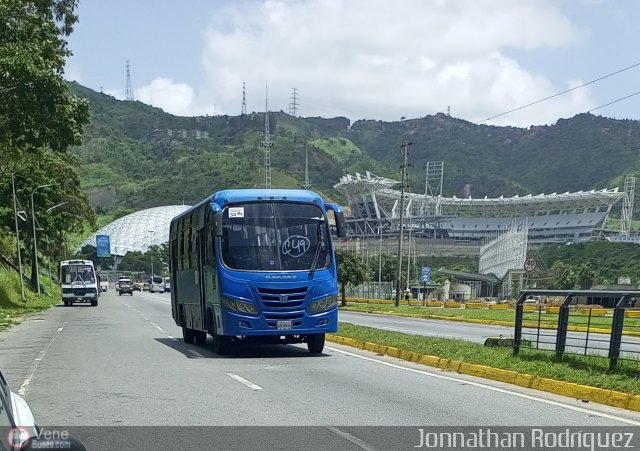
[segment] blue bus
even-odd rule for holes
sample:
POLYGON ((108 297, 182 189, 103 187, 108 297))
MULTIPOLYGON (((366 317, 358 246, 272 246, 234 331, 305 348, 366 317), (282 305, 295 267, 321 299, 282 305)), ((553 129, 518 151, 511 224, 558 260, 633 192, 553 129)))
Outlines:
POLYGON ((341 237, 346 235, 343 212, 338 205, 324 202, 318 194, 305 190, 263 189, 219 191, 173 219, 170 226, 171 303, 173 319, 182 329, 184 343, 206 344, 207 334, 211 335, 214 353, 224 354, 235 341, 255 341, 273 343, 306 343, 310 353, 322 353, 326 333, 337 332, 338 285, 335 257, 327 213, 333 210, 336 236, 341 237))

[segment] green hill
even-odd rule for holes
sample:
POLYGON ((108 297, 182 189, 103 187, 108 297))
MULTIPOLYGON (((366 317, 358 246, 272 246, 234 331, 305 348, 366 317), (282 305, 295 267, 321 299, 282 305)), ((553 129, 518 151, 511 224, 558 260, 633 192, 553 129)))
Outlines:
MULTIPOLYGON (((623 175, 640 171, 637 144, 640 140, 640 121, 615 120, 584 113, 552 125, 523 128, 478 125, 441 114, 398 122, 360 121, 351 124, 347 118, 296 118, 282 112, 272 112, 269 117, 272 142, 272 186, 277 187, 300 187, 304 179, 305 146, 309 153, 309 171, 312 188, 328 197, 343 200, 332 187, 343 174, 367 171, 397 179, 401 162, 400 145, 403 141, 414 142, 410 158, 412 190, 421 193, 424 188, 424 165, 429 161, 444 161, 444 195, 503 196, 585 190, 616 186, 623 188, 623 175)), ((72 83, 71 89, 91 102, 92 122, 85 130, 83 144, 74 149, 80 160, 83 186, 99 210, 135 209, 173 203, 193 203, 221 188, 261 187, 264 183, 263 113, 234 116, 177 117, 141 103, 121 101, 72 83)))

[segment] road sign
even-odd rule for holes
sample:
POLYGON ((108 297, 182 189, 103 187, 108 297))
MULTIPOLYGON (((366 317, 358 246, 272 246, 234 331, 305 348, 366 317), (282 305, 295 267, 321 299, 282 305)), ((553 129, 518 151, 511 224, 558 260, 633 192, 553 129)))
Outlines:
POLYGON ((106 257, 111 257, 110 248, 110 235, 97 235, 96 237, 97 257, 101 258, 106 257))
POLYGON ((424 284, 429 282, 430 281, 431 273, 431 269, 432 268, 424 266, 426 267, 422 267, 421 276, 420 282, 424 284))
POLYGON ((524 270, 527 272, 531 272, 535 270, 537 266, 537 260, 533 257, 527 257, 524 263, 524 270))

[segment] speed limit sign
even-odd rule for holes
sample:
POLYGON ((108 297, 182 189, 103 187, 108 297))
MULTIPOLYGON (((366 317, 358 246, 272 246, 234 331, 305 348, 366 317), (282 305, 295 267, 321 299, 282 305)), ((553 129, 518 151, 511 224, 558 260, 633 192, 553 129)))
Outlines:
POLYGON ((537 260, 533 257, 527 257, 524 263, 524 270, 527 272, 531 272, 535 270, 537 266, 537 260))

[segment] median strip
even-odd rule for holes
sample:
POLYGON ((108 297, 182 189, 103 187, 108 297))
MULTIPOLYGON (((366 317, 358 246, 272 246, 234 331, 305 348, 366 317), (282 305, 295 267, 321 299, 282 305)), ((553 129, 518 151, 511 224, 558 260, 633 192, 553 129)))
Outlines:
POLYGON ((607 360, 596 357, 569 356, 562 362, 554 361, 554 354, 542 352, 525 352, 517 357, 511 355, 511 349, 487 348, 479 344, 464 342, 460 340, 416 336, 341 323, 339 333, 326 335, 329 341, 412 362, 459 373, 507 383, 538 390, 640 412, 640 361, 627 361, 622 372, 610 373, 606 370, 607 360), (586 384, 593 383, 599 387, 586 384))

